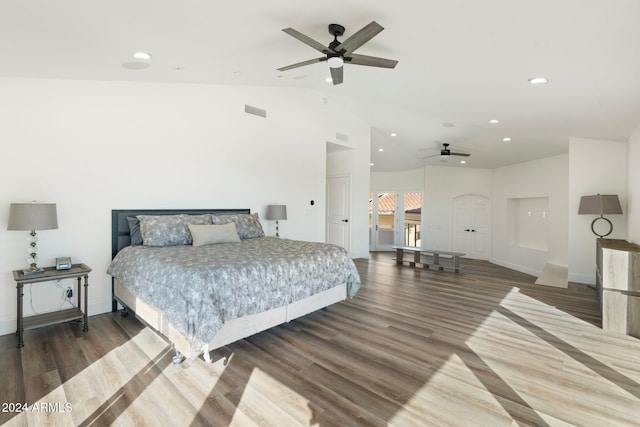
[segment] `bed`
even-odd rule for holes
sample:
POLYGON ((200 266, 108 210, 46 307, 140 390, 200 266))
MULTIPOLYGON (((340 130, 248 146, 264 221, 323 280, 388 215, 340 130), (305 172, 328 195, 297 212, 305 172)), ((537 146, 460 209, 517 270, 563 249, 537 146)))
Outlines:
POLYGON ((251 214, 249 209, 218 209, 150 210, 112 210, 112 261, 107 271, 112 277, 113 310, 117 311, 119 303, 150 327, 166 337, 180 354, 193 358, 202 355, 208 361, 210 351, 354 296, 360 285, 360 278, 353 262, 344 249, 331 244, 308 242, 265 236, 257 214, 251 214))

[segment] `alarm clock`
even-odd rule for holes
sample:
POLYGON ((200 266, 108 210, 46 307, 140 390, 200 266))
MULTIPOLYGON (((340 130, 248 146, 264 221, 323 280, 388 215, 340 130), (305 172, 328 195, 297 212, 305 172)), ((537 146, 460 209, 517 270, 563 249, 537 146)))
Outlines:
POLYGON ((64 270, 71 269, 72 265, 72 263, 70 257, 60 257, 56 258, 56 270, 64 270))

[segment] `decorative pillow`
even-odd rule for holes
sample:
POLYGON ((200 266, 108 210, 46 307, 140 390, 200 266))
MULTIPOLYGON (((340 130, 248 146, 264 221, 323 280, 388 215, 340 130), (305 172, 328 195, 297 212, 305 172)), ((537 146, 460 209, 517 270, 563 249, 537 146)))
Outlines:
POLYGON ((191 234, 188 228, 188 224, 211 224, 211 216, 207 214, 205 215, 193 215, 179 214, 177 215, 138 215, 143 244, 147 246, 165 246, 188 245, 192 244, 191 234))
POLYGON ((260 237, 264 237, 265 235, 257 213, 253 214, 244 214, 216 215, 212 215, 212 220, 213 224, 223 224, 233 222, 236 224, 237 232, 241 240, 260 237))
POLYGON ((218 225, 205 225, 187 224, 192 237, 194 247, 208 245, 224 243, 236 243, 240 242, 240 238, 237 232, 235 223, 231 222, 230 223, 218 225))
POLYGON ((143 241, 140 229, 140 220, 136 217, 127 217, 130 233, 130 245, 135 246, 142 245, 143 241))

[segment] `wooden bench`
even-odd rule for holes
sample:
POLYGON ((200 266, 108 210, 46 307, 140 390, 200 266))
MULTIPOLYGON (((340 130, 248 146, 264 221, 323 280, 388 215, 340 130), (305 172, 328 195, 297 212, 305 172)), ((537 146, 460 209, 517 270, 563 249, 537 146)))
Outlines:
POLYGON ((440 270, 449 269, 453 269, 457 274, 462 267, 460 265, 460 257, 465 255, 464 253, 422 248, 406 246, 392 246, 396 251, 396 263, 399 265, 403 265, 404 261, 404 252, 413 252, 414 256, 412 261, 409 261, 409 266, 414 267, 417 265, 421 265, 426 268, 434 267, 440 270), (450 267, 440 264, 440 255, 451 256, 453 259, 453 266, 450 267), (423 263, 421 257, 423 255, 429 255, 433 256, 433 264, 423 263))

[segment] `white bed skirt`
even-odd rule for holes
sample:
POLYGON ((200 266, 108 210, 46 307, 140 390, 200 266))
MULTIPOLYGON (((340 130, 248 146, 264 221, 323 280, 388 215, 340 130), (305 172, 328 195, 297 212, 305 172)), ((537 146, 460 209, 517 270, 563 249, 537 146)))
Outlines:
MULTIPOLYGON (((335 303, 347 299, 347 285, 343 284, 314 295, 305 299, 294 302, 289 305, 253 315, 249 315, 226 322, 214 337, 209 344, 208 349, 210 351, 278 325, 292 320, 335 303)), ((194 357, 202 353, 202 349, 192 349, 187 338, 167 321, 163 312, 152 305, 140 299, 133 294, 119 281, 115 280, 114 292, 115 297, 147 325, 161 334, 174 344, 176 349, 184 355, 194 357)))

